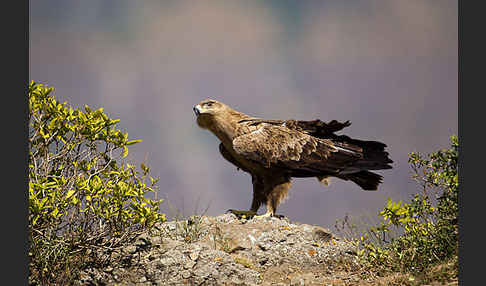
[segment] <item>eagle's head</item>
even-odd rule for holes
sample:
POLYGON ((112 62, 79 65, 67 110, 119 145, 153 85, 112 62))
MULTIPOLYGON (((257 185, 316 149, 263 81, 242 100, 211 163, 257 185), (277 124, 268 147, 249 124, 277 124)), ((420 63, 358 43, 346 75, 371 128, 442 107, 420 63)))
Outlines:
POLYGON ((193 111, 194 111, 197 117, 197 122, 200 127, 204 129, 208 129, 212 123, 216 116, 223 114, 230 108, 226 105, 222 103, 212 99, 207 99, 202 101, 198 104, 193 107, 193 111))

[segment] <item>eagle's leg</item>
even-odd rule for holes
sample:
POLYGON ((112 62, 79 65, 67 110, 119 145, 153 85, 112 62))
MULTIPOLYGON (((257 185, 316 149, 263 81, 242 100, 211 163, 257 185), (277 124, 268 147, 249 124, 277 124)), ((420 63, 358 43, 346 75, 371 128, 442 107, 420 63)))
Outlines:
POLYGON ((255 175, 252 175, 253 193, 253 197, 251 207, 250 206, 250 211, 252 211, 257 212, 260 207, 265 201, 266 199, 265 194, 265 190, 263 180, 255 175))
POLYGON ((290 180, 286 180, 283 182, 281 181, 278 183, 270 185, 269 191, 267 194, 267 199, 266 203, 267 207, 267 212, 263 215, 255 217, 271 217, 276 216, 275 214, 278 206, 284 201, 288 194, 291 184, 290 180))

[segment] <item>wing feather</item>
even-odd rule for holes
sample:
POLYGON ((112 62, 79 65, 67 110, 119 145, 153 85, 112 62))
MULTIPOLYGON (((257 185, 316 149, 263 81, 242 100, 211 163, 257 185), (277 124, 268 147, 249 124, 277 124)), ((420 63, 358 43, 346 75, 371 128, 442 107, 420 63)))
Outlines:
POLYGON ((220 143, 219 148, 219 150, 224 159, 236 166, 237 168, 247 172, 249 172, 249 171, 246 167, 233 157, 229 151, 224 147, 223 143, 220 143))
POLYGON ((256 124, 252 122, 246 122, 244 127, 245 133, 233 139, 233 149, 239 154, 247 158, 260 163, 267 167, 273 165, 284 168, 294 170, 301 169, 318 172, 327 171, 335 172, 347 166, 361 157, 360 153, 344 149, 334 145, 331 140, 314 137, 304 132, 288 128, 284 123, 277 125, 273 123, 261 122, 256 124))
POLYGON ((268 120, 256 118, 252 118, 248 119, 240 120, 240 123, 246 123, 250 125, 257 125, 261 123, 266 123, 276 125, 285 125, 287 128, 302 131, 313 136, 321 138, 325 138, 330 136, 334 133, 341 130, 346 127, 351 125, 351 121, 340 122, 336 120, 333 120, 327 123, 324 122, 318 119, 310 121, 298 120, 268 120))

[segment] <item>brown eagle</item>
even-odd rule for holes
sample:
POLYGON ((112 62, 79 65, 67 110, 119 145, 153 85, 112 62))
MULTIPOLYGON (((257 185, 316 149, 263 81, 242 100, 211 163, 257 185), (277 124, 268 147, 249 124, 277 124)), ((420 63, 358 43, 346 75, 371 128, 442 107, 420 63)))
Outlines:
POLYGON ((358 185, 364 190, 377 190, 378 185, 382 182, 382 176, 368 170, 390 169, 392 161, 385 150, 386 145, 380 142, 357 140, 344 135, 337 135, 333 133, 350 125, 350 121, 340 122, 333 120, 327 123, 318 119, 311 121, 283 120, 267 120, 253 117, 237 111, 222 103, 211 99, 201 101, 193 109, 197 117, 197 123, 201 128, 210 130, 220 141, 219 150, 223 157, 240 169, 251 174, 253 186, 253 198, 249 213, 255 215, 262 203, 267 205, 267 213, 263 216, 273 216, 277 208, 287 195, 290 187, 292 177, 315 177, 323 184, 327 186, 331 177, 336 177, 343 180, 350 180, 358 185))

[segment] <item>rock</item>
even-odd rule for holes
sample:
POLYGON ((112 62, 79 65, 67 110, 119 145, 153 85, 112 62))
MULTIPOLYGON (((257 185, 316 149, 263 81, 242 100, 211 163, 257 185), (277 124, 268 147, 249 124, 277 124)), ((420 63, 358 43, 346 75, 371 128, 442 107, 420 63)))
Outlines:
POLYGON ((229 253, 233 253, 237 251, 243 250, 251 248, 251 244, 248 239, 244 238, 246 237, 241 237, 233 236, 227 240, 228 247, 228 251, 229 253))
POLYGON ((187 279, 191 276, 191 272, 187 270, 185 270, 181 272, 181 276, 185 279, 187 279))
POLYGON ((139 247, 140 248, 144 248, 149 246, 152 244, 150 235, 146 233, 144 233, 137 237, 136 241, 135 242, 135 246, 139 247))
POLYGON ((314 240, 321 242, 329 242, 333 237, 331 232, 327 229, 323 228, 319 226, 315 226, 313 232, 313 233, 314 240))
POLYGON ((194 261, 196 261, 198 259, 199 255, 199 251, 194 251, 193 253, 192 251, 189 255, 190 259, 194 261))
POLYGON ((194 266, 195 264, 196 266, 196 262, 192 261, 187 262, 184 266, 184 268, 189 269, 193 268, 194 266))
POLYGON ((127 246, 122 250, 126 253, 133 254, 137 252, 137 246, 135 245, 129 245, 127 246))
POLYGON ((266 250, 270 249, 271 245, 268 243, 261 242, 256 245, 263 251, 267 251, 266 250))
POLYGON ((330 275, 326 271, 333 273, 332 266, 333 261, 348 259, 352 262, 357 256, 350 254, 355 247, 342 241, 330 243, 333 236, 331 232, 325 228, 297 223, 292 223, 287 219, 276 218, 240 220, 233 214, 225 214, 215 217, 203 217, 198 221, 200 234, 199 239, 192 242, 185 242, 171 233, 176 231, 176 222, 167 222, 157 226, 164 231, 154 236, 144 233, 138 236, 133 243, 123 246, 120 251, 115 250, 110 265, 101 269, 91 268, 81 272, 82 285, 105 284, 110 286, 117 285, 287 285, 323 285, 324 277, 330 275), (267 276, 268 270, 276 274, 267 276))
POLYGON ((93 284, 93 282, 91 276, 87 273, 85 271, 81 271, 79 275, 79 285, 89 285, 93 284))
POLYGON ((211 270, 212 270, 210 266, 206 264, 207 265, 203 265, 195 270, 194 273, 195 275, 204 279, 205 279, 211 274, 211 270))
POLYGON ((308 225, 304 225, 303 227, 303 231, 307 232, 311 232, 313 229, 314 228, 308 225))
POLYGON ((305 284, 304 279, 300 277, 293 277, 290 282, 290 285, 293 286, 304 286, 305 284))

